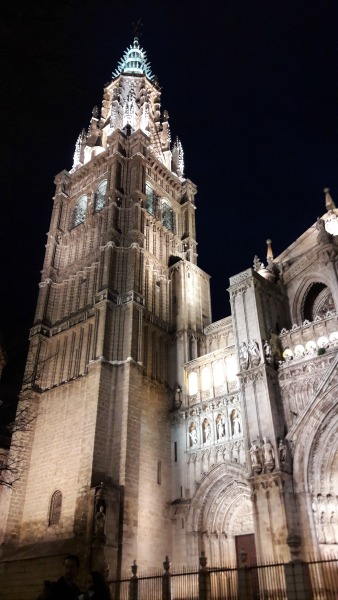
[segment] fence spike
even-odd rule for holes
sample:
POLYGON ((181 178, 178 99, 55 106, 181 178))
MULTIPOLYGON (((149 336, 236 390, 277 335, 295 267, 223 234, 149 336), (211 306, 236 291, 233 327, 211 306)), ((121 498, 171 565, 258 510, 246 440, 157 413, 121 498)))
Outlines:
POLYGON ((201 569, 205 569, 207 564, 207 559, 205 555, 205 551, 202 550, 199 559, 200 567, 201 569))
POLYGON ((165 558, 165 561, 163 563, 163 567, 165 571, 166 575, 169 572, 171 565, 168 554, 165 558))
POLYGON ((138 565, 137 567, 136 558, 133 562, 132 566, 131 564, 131 570, 134 578, 135 577, 137 576, 138 565))

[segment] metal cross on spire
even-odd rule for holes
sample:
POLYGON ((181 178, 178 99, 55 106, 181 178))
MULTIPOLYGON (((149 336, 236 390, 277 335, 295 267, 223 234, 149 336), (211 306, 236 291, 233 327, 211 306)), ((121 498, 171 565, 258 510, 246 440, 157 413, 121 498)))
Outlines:
POLYGON ((140 39, 139 38, 141 37, 142 33, 141 34, 141 29, 143 26, 142 19, 140 18, 135 24, 133 21, 132 25, 134 32, 134 38, 140 39))

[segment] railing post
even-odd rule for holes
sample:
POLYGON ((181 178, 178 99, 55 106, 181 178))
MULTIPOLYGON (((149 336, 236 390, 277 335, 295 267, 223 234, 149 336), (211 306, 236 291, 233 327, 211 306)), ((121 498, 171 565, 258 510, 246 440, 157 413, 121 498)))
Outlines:
POLYGON ((164 572, 162 578, 162 600, 171 600, 171 579, 170 568, 171 564, 168 555, 167 557, 166 555, 165 560, 163 563, 164 572))
POLYGON ((199 579, 199 600, 211 600, 211 587, 210 574, 209 570, 207 566, 207 559, 205 556, 205 552, 201 550, 201 555, 199 559, 200 565, 198 581, 199 579))
POLYGON ((132 576, 130 580, 128 600, 138 600, 138 586, 137 567, 136 560, 134 560, 132 565, 131 568, 132 572, 132 576))
POLYGON ((240 552, 240 564, 238 568, 238 597, 242 600, 246 600, 252 596, 249 596, 250 590, 250 585, 248 579, 248 573, 246 564, 247 558, 247 554, 243 548, 240 552))
POLYGON ((286 592, 288 600, 312 600, 313 596, 308 564, 299 560, 294 560, 284 565, 286 586, 286 592))

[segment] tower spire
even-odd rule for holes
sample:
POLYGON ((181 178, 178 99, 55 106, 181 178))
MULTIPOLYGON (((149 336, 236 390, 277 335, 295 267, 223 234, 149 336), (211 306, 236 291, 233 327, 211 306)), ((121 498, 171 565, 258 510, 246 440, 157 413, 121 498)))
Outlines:
POLYGON ((335 204, 330 194, 330 189, 327 187, 326 186, 323 190, 323 191, 325 194, 325 201, 326 209, 328 212, 335 209, 335 204))
POLYGON ((271 244, 272 244, 272 240, 271 239, 267 239, 266 241, 267 247, 267 260, 268 264, 272 263, 274 257, 271 244))
POLYGON ((133 44, 128 47, 124 53, 112 75, 115 80, 120 74, 135 75, 145 75, 149 81, 153 80, 154 76, 151 71, 151 67, 145 51, 139 46, 139 36, 140 22, 135 26, 133 44))
POLYGON ((325 202, 327 213, 325 217, 325 230, 330 234, 334 236, 338 236, 338 221, 337 210, 334 202, 329 192, 330 192, 329 188, 324 188, 325 198, 325 202))

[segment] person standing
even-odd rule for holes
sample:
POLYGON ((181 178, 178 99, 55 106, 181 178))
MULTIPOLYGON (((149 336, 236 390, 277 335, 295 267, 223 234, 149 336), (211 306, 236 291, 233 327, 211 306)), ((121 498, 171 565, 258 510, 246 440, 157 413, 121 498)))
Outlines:
POLYGON ((79 559, 77 555, 70 554, 65 557, 63 564, 63 574, 56 582, 44 581, 44 590, 37 600, 77 600, 81 592, 76 583, 79 567, 79 559))

